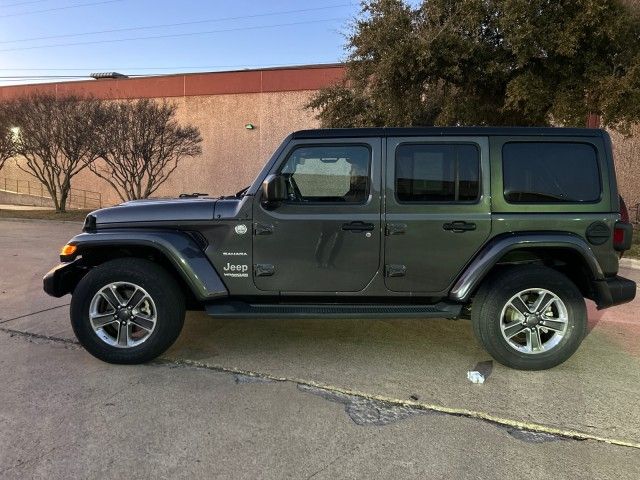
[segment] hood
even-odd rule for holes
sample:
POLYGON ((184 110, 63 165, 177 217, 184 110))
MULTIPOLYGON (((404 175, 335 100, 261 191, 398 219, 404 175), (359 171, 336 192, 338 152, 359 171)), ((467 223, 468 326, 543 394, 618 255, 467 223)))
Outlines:
POLYGON ((158 222, 205 221, 214 219, 215 206, 218 200, 213 198, 181 198, 179 199, 153 199, 129 201, 113 207, 100 209, 90 213, 85 224, 86 228, 95 222, 95 226, 114 224, 122 224, 148 222, 158 222))

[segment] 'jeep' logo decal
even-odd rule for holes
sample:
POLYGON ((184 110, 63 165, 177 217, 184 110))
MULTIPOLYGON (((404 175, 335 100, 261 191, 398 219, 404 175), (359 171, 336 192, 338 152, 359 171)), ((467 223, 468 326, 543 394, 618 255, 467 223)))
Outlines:
POLYGON ((248 265, 240 264, 235 264, 227 263, 223 268, 223 275, 229 277, 248 277, 248 269, 249 269, 248 265))

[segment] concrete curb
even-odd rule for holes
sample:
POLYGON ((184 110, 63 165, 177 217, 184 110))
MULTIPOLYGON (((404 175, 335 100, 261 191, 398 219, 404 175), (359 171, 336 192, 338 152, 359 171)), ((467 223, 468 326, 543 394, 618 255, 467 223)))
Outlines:
POLYGON ((640 260, 638 259, 626 258, 622 258, 618 264, 622 267, 634 269, 640 269, 640 260))

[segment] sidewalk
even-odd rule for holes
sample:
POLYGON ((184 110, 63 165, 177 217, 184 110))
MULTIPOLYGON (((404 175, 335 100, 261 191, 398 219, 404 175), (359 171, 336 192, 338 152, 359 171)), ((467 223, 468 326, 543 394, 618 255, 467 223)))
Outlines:
POLYGON ((54 207, 32 206, 19 205, 5 204, 0 204, 0 210, 19 210, 23 211, 32 210, 54 210, 54 207))

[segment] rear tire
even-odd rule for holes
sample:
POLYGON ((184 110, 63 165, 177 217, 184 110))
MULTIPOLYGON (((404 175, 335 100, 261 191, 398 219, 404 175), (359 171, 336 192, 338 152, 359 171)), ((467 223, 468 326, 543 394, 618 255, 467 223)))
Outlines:
POLYGON ((471 317, 475 335, 479 341, 494 359, 506 366, 522 370, 542 370, 554 367, 564 362, 576 351, 586 334, 587 322, 587 310, 582 294, 571 280, 556 270, 544 266, 528 265, 498 269, 484 281, 473 300, 471 317))
POLYGON ((73 293, 70 311, 72 328, 79 341, 86 350, 97 358, 110 363, 123 364, 137 364, 149 361, 160 355, 173 344, 179 335, 183 326, 185 313, 185 299, 180 287, 167 271, 150 261, 137 258, 122 258, 112 260, 93 268, 79 283, 73 293))

